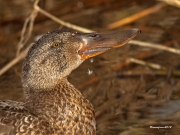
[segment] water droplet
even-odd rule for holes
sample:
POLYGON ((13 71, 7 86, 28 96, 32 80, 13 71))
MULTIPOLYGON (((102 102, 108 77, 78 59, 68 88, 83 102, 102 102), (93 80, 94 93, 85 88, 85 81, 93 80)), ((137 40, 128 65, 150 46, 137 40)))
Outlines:
POLYGON ((89 59, 91 64, 92 63, 94 62, 94 59, 92 58, 89 59))
POLYGON ((93 70, 88 69, 87 73, 89 74, 87 75, 91 75, 93 72, 93 70))

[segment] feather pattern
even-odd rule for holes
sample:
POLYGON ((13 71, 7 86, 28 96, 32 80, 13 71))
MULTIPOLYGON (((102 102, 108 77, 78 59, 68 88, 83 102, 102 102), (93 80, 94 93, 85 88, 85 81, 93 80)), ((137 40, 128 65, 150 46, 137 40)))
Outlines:
POLYGON ((74 31, 62 29, 63 30, 56 30, 48 33, 43 36, 35 43, 31 47, 25 59, 22 71, 22 82, 25 98, 25 102, 5 101, 0 101, 0 135, 96 135, 96 126, 94 109, 92 105, 81 93, 81 92, 68 82, 67 77, 71 72, 73 70, 79 66, 85 59, 98 55, 114 47, 118 47, 124 45, 140 31, 138 29, 101 33, 94 33, 88 34, 78 33, 74 31))

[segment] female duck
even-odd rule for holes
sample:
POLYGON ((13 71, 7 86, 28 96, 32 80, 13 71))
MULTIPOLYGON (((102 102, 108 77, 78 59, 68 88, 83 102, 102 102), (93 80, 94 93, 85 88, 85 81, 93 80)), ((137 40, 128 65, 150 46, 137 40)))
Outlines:
POLYGON ((56 30, 46 34, 35 43, 30 49, 25 59, 22 72, 22 83, 25 96, 25 102, 5 101, 0 101, 0 134, 7 135, 96 135, 96 125, 93 106, 91 104, 76 88, 67 81, 67 76, 86 59, 95 56, 115 47, 119 47, 123 45, 133 38, 140 31, 137 29, 99 33, 92 33, 86 34, 78 33, 70 30, 61 30, 56 30))

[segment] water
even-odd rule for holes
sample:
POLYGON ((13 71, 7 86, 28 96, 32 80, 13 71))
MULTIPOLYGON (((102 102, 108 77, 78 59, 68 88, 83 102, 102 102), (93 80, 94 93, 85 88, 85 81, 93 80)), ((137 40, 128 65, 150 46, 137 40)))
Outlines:
POLYGON ((92 63, 94 62, 94 59, 92 58, 89 59, 91 64, 92 63))
POLYGON ((87 73, 88 75, 92 75, 93 71, 93 70, 88 69, 87 73))

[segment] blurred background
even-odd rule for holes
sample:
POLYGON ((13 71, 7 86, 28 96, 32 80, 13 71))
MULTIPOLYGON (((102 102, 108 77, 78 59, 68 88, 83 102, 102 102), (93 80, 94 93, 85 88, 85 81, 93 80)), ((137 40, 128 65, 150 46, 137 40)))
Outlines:
MULTIPOLYGON (((87 60, 68 77, 69 81, 79 89, 93 104, 96 112, 97 126, 97 134, 102 135, 176 135, 180 134, 180 55, 167 51, 134 45, 129 44, 121 48, 113 49, 92 59, 87 60), (135 61, 138 59, 142 61, 139 62, 135 61), (152 128, 151 126, 161 128, 152 128), (155 67, 151 64, 156 64, 155 67)), ((138 28, 143 32, 134 39, 139 41, 143 41, 147 43, 160 44, 176 49, 180 49, 180 4, 179 0, 164 0, 164 2, 153 0, 148 1, 142 0, 72 0, 40 0, 38 5, 44 10, 62 20, 94 31, 106 31, 110 30, 138 28)), ((10 1, 0 0, 0 71, 7 64, 16 58, 20 39, 22 39, 21 33, 25 20, 32 15, 34 1, 30 0, 12 0, 10 1)), ((0 76, 0 99, 5 99, 23 101, 23 92, 21 84, 21 72, 23 60, 21 60, 0 76)), ((38 13, 34 18, 33 26, 29 38, 20 51, 24 50, 28 45, 36 41, 42 35, 55 29, 59 29, 64 27, 42 13, 38 13)), ((30 27, 31 23, 27 23, 27 27, 30 27)))

